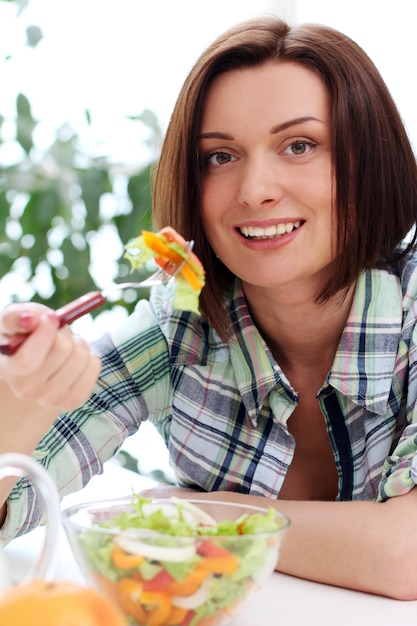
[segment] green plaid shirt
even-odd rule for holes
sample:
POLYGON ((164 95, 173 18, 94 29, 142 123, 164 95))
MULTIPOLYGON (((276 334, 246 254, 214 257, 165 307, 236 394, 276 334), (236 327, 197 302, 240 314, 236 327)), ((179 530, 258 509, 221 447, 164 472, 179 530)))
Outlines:
MULTIPOLYGON (((135 312, 122 327, 104 336, 95 346, 103 361, 103 369, 95 391, 89 401, 78 410, 61 416, 39 444, 34 456, 46 466, 56 481, 62 495, 83 487, 93 475, 102 471, 103 462, 115 454, 127 436, 137 431, 142 420, 151 419, 165 440, 180 484, 206 490, 230 490, 277 498, 293 455, 295 443, 286 426, 287 420, 297 405, 298 397, 253 324, 240 285, 237 281, 228 303, 234 338, 226 345, 206 323, 195 315, 169 310, 170 296, 165 290, 155 291, 150 302, 140 301, 135 312)), ((339 476, 338 500, 382 500, 408 492, 417 481, 411 462, 417 450, 417 421, 415 414, 417 391, 416 308, 417 270, 415 258, 403 263, 397 273, 378 270, 364 272, 358 280, 354 302, 331 369, 317 396, 327 426, 339 476)), ((2 531, 5 538, 32 529, 39 522, 39 507, 31 486, 23 478, 16 486, 8 502, 8 518, 2 531)))

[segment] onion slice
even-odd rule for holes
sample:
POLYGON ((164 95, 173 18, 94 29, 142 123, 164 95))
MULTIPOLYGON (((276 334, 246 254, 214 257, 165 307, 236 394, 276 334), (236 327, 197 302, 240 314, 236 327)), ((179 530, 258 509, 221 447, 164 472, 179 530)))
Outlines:
POLYGON ((190 595, 186 596, 173 596, 171 599, 171 605, 186 609, 195 609, 202 605, 208 598, 210 594, 210 589, 212 576, 205 578, 197 591, 190 595))
POLYGON ((196 548, 193 541, 189 544, 183 545, 163 546, 137 539, 128 538, 123 536, 116 536, 114 542, 129 554, 139 555, 154 560, 180 563, 190 560, 196 553, 196 548))
POLYGON ((182 507, 184 513, 184 517, 187 519, 186 513, 187 511, 192 514, 192 519, 189 521, 195 524, 202 523, 205 525, 216 526, 217 524, 216 520, 200 508, 188 501, 184 499, 178 498, 174 496, 170 498, 177 505, 182 507))

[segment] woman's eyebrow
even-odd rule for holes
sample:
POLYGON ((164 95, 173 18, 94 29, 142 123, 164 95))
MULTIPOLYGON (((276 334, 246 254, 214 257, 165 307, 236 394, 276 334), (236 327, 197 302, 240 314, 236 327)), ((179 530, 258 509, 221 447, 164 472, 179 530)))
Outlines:
MULTIPOLYGON (((325 122, 313 116, 304 116, 292 119, 277 125, 271 128, 270 133, 272 134, 276 134, 285 130, 293 126, 312 121, 318 122, 324 124, 325 122)), ((200 139, 215 139, 232 140, 235 138, 233 136, 223 132, 219 131, 214 131, 210 132, 205 132, 200 134, 200 139)))
POLYGON ((208 139, 212 138, 228 140, 233 140, 233 136, 227 134, 219 131, 214 131, 212 132, 201 133, 200 135, 200 139, 208 139))
POLYGON ((325 122, 313 116, 302 116, 304 117, 295 118, 282 123, 272 127, 270 133, 272 134, 276 134, 290 127, 301 124, 307 122, 314 121, 319 122, 324 124, 325 122))

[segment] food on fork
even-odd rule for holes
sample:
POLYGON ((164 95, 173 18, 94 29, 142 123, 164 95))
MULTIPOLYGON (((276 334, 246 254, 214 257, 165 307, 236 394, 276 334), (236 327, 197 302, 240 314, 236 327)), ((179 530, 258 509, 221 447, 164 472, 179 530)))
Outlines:
MULTIPOLYGON (((129 287, 147 287, 158 284, 164 284, 169 281, 175 280, 174 307, 199 313, 199 296, 205 281, 204 270, 199 258, 191 251, 192 243, 186 241, 172 227, 166 227, 157 233, 143 230, 141 235, 125 247, 132 252, 126 252, 125 256, 131 261, 132 270, 145 265, 154 258, 159 270, 143 281, 117 284, 102 292, 94 291, 88 293, 65 305, 56 311, 60 327, 69 324, 89 312, 104 304, 109 293, 129 287), (132 254, 134 248, 137 254, 132 254)), ((27 334, 21 334, 10 337, 0 335, 0 353, 11 357, 27 338, 27 334)))
POLYGON ((141 235, 125 246, 126 250, 125 256, 130 262, 133 270, 145 266, 149 261, 153 260, 162 268, 166 267, 167 262, 171 262, 177 266, 180 265, 180 270, 175 277, 174 307, 198 313, 198 303, 200 293, 205 283, 205 273, 201 262, 191 250, 190 245, 184 238, 171 227, 167 225, 158 232, 143 230, 141 235))

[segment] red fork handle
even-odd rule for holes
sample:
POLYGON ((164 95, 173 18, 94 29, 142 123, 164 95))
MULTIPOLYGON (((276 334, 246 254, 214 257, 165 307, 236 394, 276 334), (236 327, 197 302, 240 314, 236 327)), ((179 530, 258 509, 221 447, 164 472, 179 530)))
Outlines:
MULTIPOLYGON (((59 322, 59 326, 61 327, 72 322, 95 309, 104 304, 106 300, 105 296, 100 292, 94 291, 86 294, 59 308, 56 312, 59 322)), ((20 334, 13 337, 0 336, 0 353, 9 356, 13 355, 29 336, 26 334, 20 334)))
POLYGON ((106 302, 105 296, 100 291, 92 291, 59 308, 56 312, 61 327, 72 322, 102 305, 106 302))

